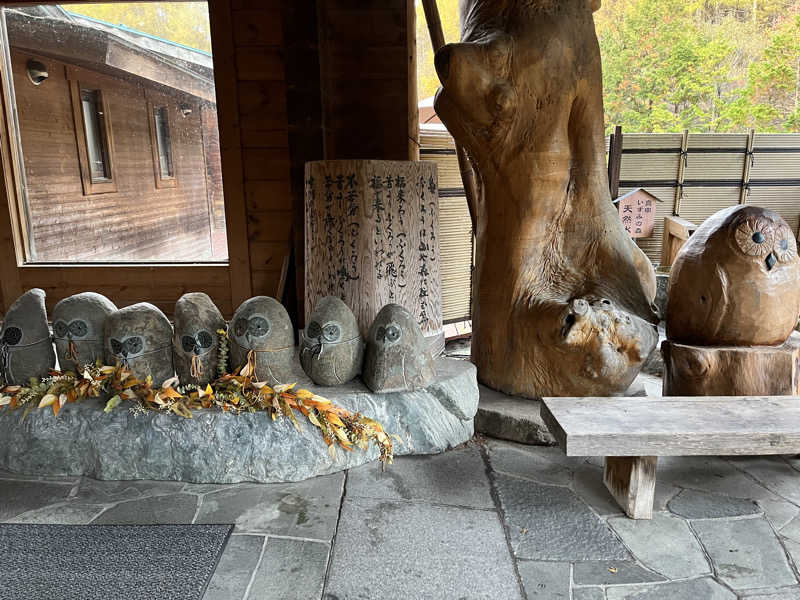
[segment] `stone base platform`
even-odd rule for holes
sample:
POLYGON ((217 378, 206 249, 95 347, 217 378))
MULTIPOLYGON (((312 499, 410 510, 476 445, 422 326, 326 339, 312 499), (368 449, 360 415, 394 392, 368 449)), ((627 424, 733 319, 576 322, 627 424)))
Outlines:
MULTIPOLYGON (((298 413, 302 432, 298 432, 287 418, 273 421, 267 412, 236 415, 215 410, 195 411, 192 419, 157 412, 136 416, 122 406, 107 414, 102 411, 103 400, 91 400, 65 406, 57 418, 48 410, 32 410, 23 423, 21 410, 0 413, 0 470, 29 475, 83 475, 102 480, 172 480, 198 483, 289 482, 341 471, 376 459, 379 451, 371 445, 368 450, 347 452, 337 446, 337 457, 333 461, 318 429, 298 413)), ((306 377, 298 377, 298 387, 309 389, 341 406, 379 421, 387 433, 400 435, 404 443, 395 443, 395 455, 438 453, 469 440, 474 433, 473 418, 477 410, 479 396, 475 367, 467 361, 442 358, 436 361, 437 377, 431 386, 414 392, 373 394, 358 380, 344 386, 329 388, 314 386, 306 377)))

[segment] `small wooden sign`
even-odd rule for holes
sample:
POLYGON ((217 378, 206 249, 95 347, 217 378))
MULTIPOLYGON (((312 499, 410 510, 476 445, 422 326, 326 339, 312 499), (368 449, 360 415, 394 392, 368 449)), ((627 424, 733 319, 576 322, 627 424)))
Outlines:
POLYGON ((632 238, 644 238, 649 237, 653 234, 655 221, 656 203, 662 201, 642 188, 638 188, 617 199, 619 215, 624 228, 632 238))

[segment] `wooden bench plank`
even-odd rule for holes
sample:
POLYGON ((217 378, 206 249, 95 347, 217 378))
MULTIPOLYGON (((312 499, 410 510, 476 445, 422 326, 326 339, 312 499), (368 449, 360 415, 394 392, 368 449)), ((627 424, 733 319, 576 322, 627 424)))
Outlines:
POLYGON ((544 398, 541 411, 544 420, 567 456, 615 456, 754 455, 800 453, 800 396, 765 396, 761 397, 692 397, 544 398))

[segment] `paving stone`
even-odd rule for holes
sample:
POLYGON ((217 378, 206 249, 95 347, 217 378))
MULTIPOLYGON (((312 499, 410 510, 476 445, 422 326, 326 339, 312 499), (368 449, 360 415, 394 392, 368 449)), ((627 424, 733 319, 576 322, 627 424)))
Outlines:
POLYGON ((82 525, 90 523, 95 517, 103 511, 105 507, 101 505, 90 505, 71 502, 53 505, 25 512, 11 519, 10 522, 32 524, 51 524, 82 525))
POLYGON ((794 564, 796 568, 800 568, 800 543, 787 539, 783 539, 782 543, 784 547, 788 553, 791 560, 794 564))
POLYGON ((729 462, 753 476, 763 487, 794 503, 800 503, 800 473, 789 465, 779 456, 759 456, 755 457, 728 457, 729 462))
POLYGON ((796 542, 800 542, 800 516, 793 519, 786 525, 779 529, 780 534, 785 537, 796 542))
POLYGON ((752 500, 733 497, 694 490, 683 490, 668 502, 668 509, 675 514, 690 519, 720 518, 742 516, 761 513, 759 506, 752 500))
POLYGON ((644 568, 632 561, 594 561, 590 562, 578 562, 573 565, 573 580, 576 585, 610 585, 666 581, 665 578, 644 568))
POLYGON ((696 521, 693 526, 713 563, 718 577, 734 589, 742 589, 795 584, 797 582, 786 560, 785 552, 775 537, 769 524, 764 518, 729 520, 696 521))
POLYGON ((196 495, 178 493, 170 495, 151 497, 121 502, 104 512, 91 523, 93 524, 191 524, 195 515, 198 499, 196 495))
POLYGON ((85 503, 106 504, 158 495, 172 494, 181 492, 185 485, 179 482, 159 481, 101 481, 86 477, 81 477, 75 499, 85 503))
POLYGON ((336 526, 345 475, 338 473, 295 483, 236 487, 207 494, 202 497, 196 523, 236 523, 236 532, 267 533, 330 541, 336 526))
POLYGON ((75 476, 60 476, 56 475, 48 476, 22 474, 0 469, 0 480, 7 480, 5 479, 23 481, 42 481, 51 483, 76 484, 79 478, 75 476))
POLYGON ((470 599, 511 600, 521 598, 521 592, 515 576, 503 529, 496 513, 490 511, 385 500, 347 497, 344 502, 324 599, 329 600, 344 600, 379 597, 383 600, 406 600, 410 598, 458 598, 467 595, 470 599))
POLYGON ((394 499, 419 500, 443 504, 494 509, 490 483, 486 473, 486 466, 478 447, 473 445, 432 456, 399 457, 384 472, 378 462, 349 470, 347 482, 347 496, 394 499))
POLYGON ((561 449, 557 447, 527 446, 489 439, 488 445, 489 451, 489 459, 493 470, 533 480, 542 483, 566 486, 570 484, 573 470, 584 464, 580 458, 566 457, 561 449))
POLYGON ((628 552, 611 531, 571 490, 562 487, 545 485, 504 475, 498 474, 496 478, 499 497, 503 507, 511 540, 516 556, 522 559, 564 561, 595 560, 616 560, 629 558, 628 552))
POLYGON ((605 594, 602 588, 592 587, 585 587, 581 588, 573 588, 572 593, 573 600, 605 600, 605 594))
POLYGON ((303 600, 320 597, 322 593, 328 561, 329 547, 328 543, 268 537, 264 553, 246 600, 303 600))
POLYGON ((690 578, 710 573, 711 569, 699 544, 684 520, 663 513, 653 513, 652 520, 635 520, 624 517, 617 517, 609 519, 608 523, 620 536, 625 544, 639 561, 648 568, 670 579, 679 579, 690 578))
POLYGON ((45 483, 38 481, 9 481, 0 481, 0 522, 8 520, 25 512, 41 508, 48 505, 59 503, 66 499, 71 491, 71 485, 45 483))
POLYGON ((229 540, 205 594, 202 600, 243 600, 253 573, 257 566, 265 540, 265 536, 253 535, 232 535, 229 540))
POLYGON ((475 417, 475 430, 490 437, 518 442, 523 444, 540 445, 555 445, 556 441, 545 425, 540 415, 541 401, 511 396, 501 393, 479 384, 480 396, 477 413, 475 417))
POLYGON ((610 587, 606 589, 607 600, 736 600, 736 595, 709 577, 692 580, 651 585, 641 585, 610 587))
POLYGON ((559 599, 570 600, 570 564, 561 562, 540 562, 518 561, 517 566, 528 599, 555 600, 559 599))
POLYGON ((773 527, 779 530, 792 521, 792 519, 800 513, 800 508, 776 496, 773 498, 758 499, 757 503, 761 508, 768 520, 772 523, 773 527))
POLYGON ((757 593, 744 595, 743 597, 747 600, 797 600, 800 596, 800 586, 793 586, 788 588, 765 590, 758 590, 757 593))
MULTIPOLYGON (((585 462, 574 472, 572 485, 572 489, 601 516, 622 515, 622 509, 609 493, 603 482, 603 475, 602 468, 598 468, 594 463, 585 462)), ((678 493, 680 489, 670 484, 657 481, 653 507, 655 511, 665 510, 668 501, 678 493)))
POLYGON ((693 456, 689 457, 659 457, 657 471, 657 481, 674 485, 683 488, 689 488, 741 498, 748 498, 754 500, 765 498, 773 498, 775 495, 759 484, 725 460, 717 457, 693 456))

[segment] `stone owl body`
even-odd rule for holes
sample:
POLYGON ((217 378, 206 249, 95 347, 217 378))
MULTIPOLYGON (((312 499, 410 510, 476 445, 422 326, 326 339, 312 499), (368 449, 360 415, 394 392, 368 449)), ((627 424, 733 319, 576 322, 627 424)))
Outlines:
POLYGON ((667 309, 667 336, 672 341, 700 345, 776 345, 784 342, 797 324, 800 313, 800 264, 795 237, 786 222, 774 212, 755 206, 740 205, 717 212, 703 223, 681 249, 676 258, 671 271, 667 309))
POLYGON ((176 302, 174 315, 173 356, 175 370, 181 384, 192 384, 204 386, 216 378, 219 330, 224 330, 226 326, 225 320, 217 307, 206 293, 193 292, 185 294, 176 302))
POLYGON ((294 382, 292 366, 294 354, 294 335, 291 320, 285 308, 275 299, 264 296, 257 296, 244 301, 236 311, 228 328, 228 336, 230 343, 231 368, 238 371, 246 364, 251 353, 255 364, 255 376, 258 381, 264 381, 273 386, 278 384, 294 382))
POLYGON ((428 350, 422 332, 410 313, 400 305, 388 304, 380 310, 369 330, 362 374, 363 381, 373 392, 382 393, 416 389, 428 386, 435 375, 434 362, 428 350))
POLYGON ((2 379, 8 384, 17 385, 27 385, 31 378, 41 378, 47 375, 49 371, 55 367, 55 355, 48 326, 45 304, 45 292, 37 287, 26 292, 13 303, 6 315, 0 333, 0 363, 2 379))
POLYGON ((139 303, 116 311, 107 317, 105 325, 105 351, 106 361, 112 365, 119 363, 129 368, 137 379, 144 380, 150 375, 154 386, 159 386, 174 375, 171 340, 172 340, 172 327, 163 312, 150 303, 139 303))
POLYGON ((317 385, 328 386, 340 385, 348 382, 360 373, 363 359, 363 341, 360 335, 357 321, 351 309, 338 297, 326 296, 319 301, 310 316, 308 325, 303 332, 300 348, 300 360, 304 371, 317 385))
POLYGON ((83 292, 58 301, 53 311, 53 333, 56 351, 61 371, 78 371, 80 366, 95 363, 98 358, 102 360, 104 356, 104 326, 107 316, 118 309, 106 296, 93 292, 83 292))

